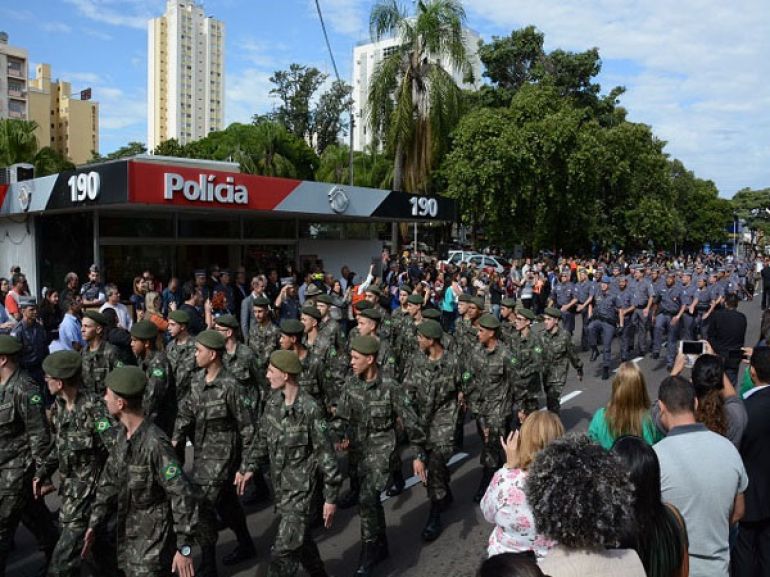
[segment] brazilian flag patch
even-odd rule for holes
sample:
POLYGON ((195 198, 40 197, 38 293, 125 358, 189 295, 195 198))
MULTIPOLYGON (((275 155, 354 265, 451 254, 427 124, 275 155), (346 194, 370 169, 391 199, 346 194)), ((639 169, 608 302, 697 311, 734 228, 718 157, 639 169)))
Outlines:
POLYGON ((174 463, 170 463, 163 468, 162 473, 163 477, 167 482, 177 477, 181 474, 181 469, 178 464, 174 463))
POLYGON ((468 381, 470 380, 472 376, 470 372, 466 371, 467 372, 464 372, 462 376, 463 380, 467 382, 468 381))
POLYGON ((335 357, 337 354, 336 350, 333 348, 331 349, 330 350, 330 355, 331 357, 335 357))
POLYGON ((534 349, 535 352, 539 354, 542 353, 542 348, 539 346, 535 346, 534 349))
POLYGON ((161 378, 165 377, 165 372, 162 368, 157 368, 152 371, 152 376, 154 377, 161 378))
POLYGON ((42 397, 38 394, 33 394, 29 399, 29 404, 34 406, 36 405, 40 405, 42 401, 42 397))
POLYGON ((516 365, 517 363, 518 362, 516 357, 512 357, 510 361, 511 365, 516 365))
POLYGON ((121 361, 117 361, 115 366, 117 367, 115 368, 120 368, 124 366, 124 363, 121 361))
POLYGON ((105 431, 109 429, 111 425, 110 421, 105 417, 98 419, 95 423, 95 430, 100 433, 105 431))

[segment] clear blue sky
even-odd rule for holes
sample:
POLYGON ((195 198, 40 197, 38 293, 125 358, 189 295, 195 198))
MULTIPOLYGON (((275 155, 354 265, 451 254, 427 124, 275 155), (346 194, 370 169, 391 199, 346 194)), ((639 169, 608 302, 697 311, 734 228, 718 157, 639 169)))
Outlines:
MULTIPOLYGON (((701 177, 714 180, 723 196, 730 196, 743 187, 770 187, 770 5, 764 0, 737 0, 731 4, 714 0, 648 0, 644 2, 609 2, 605 0, 465 0, 469 25, 487 39, 533 23, 546 34, 547 47, 581 50, 597 45, 603 60, 603 71, 599 79, 605 91, 618 84, 629 89, 620 102, 629 109, 631 120, 650 124, 657 135, 668 142, 666 150, 701 177)), ((132 140, 146 141, 146 20, 164 13, 165 0, 11 0, 0 4, 0 29, 9 32, 11 44, 28 48, 32 63, 50 62, 55 76, 72 82, 74 91, 90 86, 101 107, 101 153, 109 152, 132 140)), ((226 122, 248 121, 253 113, 269 111, 276 103, 269 95, 271 73, 296 61, 332 73, 313 0, 208 0, 205 11, 226 23, 226 122)), ((353 45, 368 38, 368 14, 374 0, 320 0, 341 76, 350 81, 353 45)))

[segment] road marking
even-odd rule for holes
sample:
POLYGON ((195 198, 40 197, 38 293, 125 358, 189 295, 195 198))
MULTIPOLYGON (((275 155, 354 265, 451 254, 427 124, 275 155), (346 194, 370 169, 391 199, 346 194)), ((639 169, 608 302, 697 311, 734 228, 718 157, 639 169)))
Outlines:
MULTIPOLYGON (((644 357, 640 356, 631 360, 630 362, 637 364, 641 361, 644 360, 644 357)), ((617 372, 619 369, 619 367, 615 369, 614 368, 613 373, 617 373, 617 372)))
MULTIPOLYGON (((471 456, 467 453, 461 452, 453 455, 448 462, 447 466, 451 466, 471 456)), ((410 489, 412 487, 420 483, 420 479, 416 476, 412 476, 405 481, 405 486, 404 490, 410 489)), ((384 502, 391 498, 383 491, 381 494, 381 502, 384 502)))
POLYGON ((563 405, 569 401, 580 395, 583 392, 580 390, 576 390, 561 397, 560 400, 560 405, 563 405))

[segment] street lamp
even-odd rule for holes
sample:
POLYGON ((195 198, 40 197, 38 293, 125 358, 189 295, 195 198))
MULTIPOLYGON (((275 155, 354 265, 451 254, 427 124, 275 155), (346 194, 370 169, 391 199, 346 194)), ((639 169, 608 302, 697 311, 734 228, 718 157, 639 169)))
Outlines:
POLYGON ((733 259, 737 258, 737 228, 738 216, 737 212, 733 212, 733 223, 734 227, 733 232, 733 259))

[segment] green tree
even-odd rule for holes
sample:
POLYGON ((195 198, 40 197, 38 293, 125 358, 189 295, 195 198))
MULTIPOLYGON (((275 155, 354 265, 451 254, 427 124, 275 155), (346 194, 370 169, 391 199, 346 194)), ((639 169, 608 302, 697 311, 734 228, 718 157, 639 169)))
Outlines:
POLYGON ((734 195, 731 201, 731 207, 740 219, 746 221, 748 227, 752 230, 760 231, 766 238, 770 233, 770 216, 765 209, 770 208, 770 188, 755 190, 748 188, 743 188, 734 195))
POLYGON ((0 166, 7 166, 18 163, 31 163, 33 160, 38 148, 38 144, 37 139, 34 133, 38 126, 36 122, 16 119, 2 119, 0 122, 0 166))
POLYGON ((37 151, 32 162, 35 168, 35 176, 44 176, 75 169, 76 165, 57 151, 50 147, 44 147, 37 151))
MULTIPOLYGON (((354 185, 375 188, 390 188, 392 179, 392 161, 383 154, 369 147, 366 151, 354 151, 354 185)), ((315 175, 316 180, 322 182, 349 184, 350 180, 349 173, 350 162, 349 147, 345 145, 331 145, 320 155, 318 168, 315 175)))
POLYGON ((313 118, 316 148, 317 153, 321 155, 328 146, 336 144, 341 134, 346 134, 349 127, 348 116, 352 106, 352 87, 341 81, 334 81, 330 89, 321 95, 315 108, 313 118))
POLYGON ((449 72, 437 62, 444 58, 452 68, 463 71, 470 81, 472 74, 463 39, 462 27, 465 21, 465 11, 458 0, 417 0, 413 16, 406 13, 395 0, 380 0, 373 8, 370 15, 370 32, 373 42, 395 35, 400 41, 378 64, 371 75, 368 101, 366 105, 366 120, 375 138, 375 144, 382 142, 394 160, 393 187, 398 190, 426 192, 430 187, 431 174, 438 159, 442 156, 448 143, 448 136, 461 116, 463 99, 462 92, 449 72))
POLYGON ((89 163, 105 162, 106 161, 127 158, 146 153, 147 149, 144 143, 132 141, 115 151, 104 156, 95 151, 92 151, 92 157, 89 161, 89 163))
POLYGON ((178 139, 173 138, 166 140, 157 145, 153 152, 154 155, 162 156, 181 157, 187 156, 186 155, 185 147, 179 143, 178 139))

